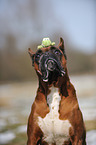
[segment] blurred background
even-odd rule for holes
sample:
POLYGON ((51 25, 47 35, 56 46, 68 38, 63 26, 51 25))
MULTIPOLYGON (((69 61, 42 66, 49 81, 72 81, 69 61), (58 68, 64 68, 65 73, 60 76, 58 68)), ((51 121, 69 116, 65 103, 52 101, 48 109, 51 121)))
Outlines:
POLYGON ((96 135, 96 38, 96 0, 58 0, 60 1, 52 0, 4 0, 0 0, 0 145, 21 145, 26 144, 27 138, 26 131, 28 126, 26 126, 32 103, 34 99, 38 83, 34 68, 32 68, 31 60, 28 54, 27 49, 30 47, 35 52, 37 48, 37 45, 41 44, 41 42, 43 37, 48 37, 58 45, 60 37, 63 37, 65 44, 65 49, 67 56, 67 66, 71 81, 74 85, 76 89, 77 94, 80 107, 82 111, 85 122, 87 133, 87 139, 88 145, 95 145, 96 135))

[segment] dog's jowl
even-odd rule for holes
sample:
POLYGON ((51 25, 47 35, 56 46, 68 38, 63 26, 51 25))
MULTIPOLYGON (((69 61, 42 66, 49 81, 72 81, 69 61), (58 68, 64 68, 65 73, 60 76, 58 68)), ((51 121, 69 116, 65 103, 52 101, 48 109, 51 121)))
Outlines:
POLYGON ((38 76, 39 82, 39 84, 36 97, 32 107, 28 122, 28 138, 27 145, 86 145, 86 133, 84 124, 82 114, 79 108, 78 102, 76 97, 76 93, 74 87, 71 83, 68 74, 66 62, 66 56, 64 46, 64 42, 62 38, 60 38, 60 42, 58 46, 56 47, 51 45, 38 49, 35 54, 31 49, 27 49, 30 55, 32 60, 32 63, 35 69, 38 76))

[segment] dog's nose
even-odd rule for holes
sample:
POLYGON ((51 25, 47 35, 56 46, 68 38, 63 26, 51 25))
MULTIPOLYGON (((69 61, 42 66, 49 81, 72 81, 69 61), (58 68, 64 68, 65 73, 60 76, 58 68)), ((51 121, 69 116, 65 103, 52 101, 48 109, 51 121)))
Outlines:
POLYGON ((47 64, 47 68, 49 71, 53 71, 56 67, 56 62, 55 64, 54 60, 48 60, 47 64))

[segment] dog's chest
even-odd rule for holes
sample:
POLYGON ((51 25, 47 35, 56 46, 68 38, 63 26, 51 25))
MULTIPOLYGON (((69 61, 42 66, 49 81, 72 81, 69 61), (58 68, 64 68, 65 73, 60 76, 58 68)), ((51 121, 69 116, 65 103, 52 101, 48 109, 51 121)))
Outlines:
POLYGON ((59 112, 59 106, 61 99, 61 97, 60 96, 57 88, 52 87, 51 90, 50 94, 47 97, 47 102, 49 106, 50 112, 44 117, 46 118, 41 118, 39 115, 38 120, 38 124, 41 129, 42 130, 44 135, 43 139, 48 143, 50 144, 52 143, 56 143, 56 145, 62 145, 66 139, 67 141, 69 137, 69 129, 71 126, 71 125, 68 120, 61 120, 59 119, 59 115, 58 110, 59 112))

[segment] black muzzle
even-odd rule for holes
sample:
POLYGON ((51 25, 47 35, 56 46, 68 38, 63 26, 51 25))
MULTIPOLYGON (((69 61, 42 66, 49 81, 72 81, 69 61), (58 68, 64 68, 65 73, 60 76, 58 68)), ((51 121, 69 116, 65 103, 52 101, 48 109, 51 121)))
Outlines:
MULTIPOLYGON (((60 76, 64 76, 65 72, 62 66, 61 65, 60 61, 54 54, 48 53, 46 53, 42 55, 39 62, 39 69, 41 70, 42 76, 41 76, 44 82, 48 82, 49 78, 50 75, 55 74, 58 72, 59 77, 60 76)), ((52 77, 51 75, 50 79, 52 77)), ((56 77, 58 77, 57 75, 56 77)))

